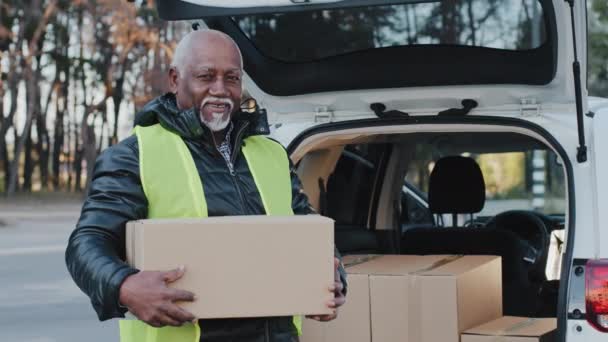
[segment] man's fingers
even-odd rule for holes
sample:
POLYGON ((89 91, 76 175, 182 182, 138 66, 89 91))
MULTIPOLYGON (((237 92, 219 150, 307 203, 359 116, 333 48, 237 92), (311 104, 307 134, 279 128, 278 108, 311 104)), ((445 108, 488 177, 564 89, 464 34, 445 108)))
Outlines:
POLYGON ((346 303, 346 299, 345 296, 339 296, 335 298, 334 301, 336 305, 336 307, 339 307, 345 304, 346 303))
POLYGON ((174 304, 167 304, 162 309, 165 314, 171 318, 181 323, 192 322, 196 317, 191 313, 185 310, 174 304))
POLYGON ((154 327, 159 328, 169 325, 178 326, 180 323, 176 321, 164 314, 160 311, 158 311, 149 318, 144 320, 149 325, 154 327))
POLYGON ((165 298, 173 302, 178 301, 186 301, 191 302, 195 300, 196 298, 195 294, 189 291, 181 290, 179 289, 169 288, 166 290, 166 294, 165 298))
POLYGON ((154 321, 146 321, 147 324, 153 327, 158 328, 163 327, 163 325, 160 321, 156 320, 152 320, 154 321))
POLYGON ((164 314, 158 316, 157 321, 163 326, 171 326, 178 327, 183 325, 183 322, 180 322, 180 321, 173 318, 166 314, 164 314))
POLYGON ((322 316, 321 319, 322 322, 328 322, 333 320, 337 318, 337 314, 331 314, 333 315, 322 316))
POLYGON ((334 258, 334 267, 335 271, 337 271, 339 267, 340 263, 340 260, 338 258, 334 258))
POLYGON ((185 271, 185 267, 183 266, 179 266, 178 268, 165 272, 162 273, 162 278, 166 283, 170 283, 174 282, 179 279, 184 275, 185 271))
POLYGON ((340 281, 336 281, 332 286, 331 284, 328 288, 330 292, 335 292, 340 293, 343 291, 344 287, 342 282, 340 281))
POLYGON ((319 321, 320 322, 328 322, 334 320, 336 317, 337 319, 337 314, 332 314, 328 315, 316 316, 315 320, 319 321))

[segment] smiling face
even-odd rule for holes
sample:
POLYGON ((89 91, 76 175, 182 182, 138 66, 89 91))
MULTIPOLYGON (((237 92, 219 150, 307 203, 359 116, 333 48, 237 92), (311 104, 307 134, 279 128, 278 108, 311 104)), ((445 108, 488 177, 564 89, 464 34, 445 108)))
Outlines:
POLYGON ((225 34, 215 31, 194 31, 184 38, 179 44, 174 57, 174 61, 169 73, 171 91, 176 95, 178 108, 185 109, 194 107, 198 108, 202 122, 214 132, 223 130, 228 124, 232 115, 239 107, 242 95, 242 62, 240 53, 235 43, 225 34))

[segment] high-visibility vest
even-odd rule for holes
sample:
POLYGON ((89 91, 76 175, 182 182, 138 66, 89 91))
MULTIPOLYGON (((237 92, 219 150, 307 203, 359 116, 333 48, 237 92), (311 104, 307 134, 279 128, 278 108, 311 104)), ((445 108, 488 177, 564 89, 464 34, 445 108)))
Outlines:
MULTIPOLYGON (((138 126, 134 130, 138 140, 139 150, 140 179, 148 202, 148 218, 202 218, 208 216, 206 200, 201 180, 190 152, 180 136, 163 128, 159 123, 153 126, 143 127, 138 126)), ((267 215, 293 215, 291 185, 288 156, 282 146, 267 138, 260 136, 246 137, 242 150, 259 192, 267 215)), ((199 342, 201 329, 197 323, 187 323, 180 327, 168 327, 156 328, 138 320, 119 320, 121 342, 199 342)), ((301 316, 294 316, 293 321, 299 334, 301 334, 301 316)))

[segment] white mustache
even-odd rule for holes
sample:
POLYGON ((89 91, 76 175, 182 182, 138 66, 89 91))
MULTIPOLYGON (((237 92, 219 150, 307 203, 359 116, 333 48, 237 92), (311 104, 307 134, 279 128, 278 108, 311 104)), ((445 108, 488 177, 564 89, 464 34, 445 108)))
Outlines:
POLYGON ((227 98, 222 98, 211 96, 204 98, 201 104, 201 109, 207 104, 210 102, 215 102, 224 104, 229 106, 229 109, 231 112, 234 107, 234 103, 231 99, 227 98))

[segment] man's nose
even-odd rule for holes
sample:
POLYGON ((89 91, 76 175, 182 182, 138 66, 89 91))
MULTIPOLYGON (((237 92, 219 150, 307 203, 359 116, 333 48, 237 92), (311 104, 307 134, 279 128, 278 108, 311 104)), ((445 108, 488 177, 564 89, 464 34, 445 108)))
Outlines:
POLYGON ((228 96, 228 90, 226 87, 223 77, 217 77, 213 83, 211 85, 210 89, 210 93, 211 95, 220 97, 223 96, 228 96))

